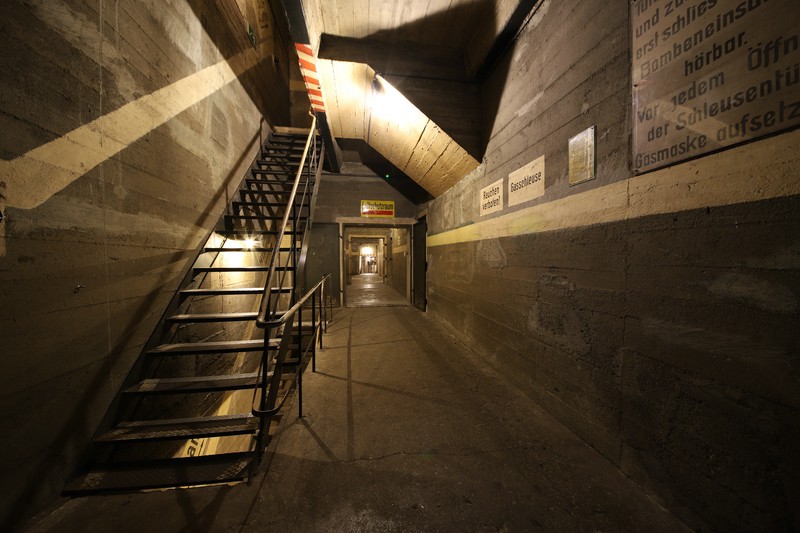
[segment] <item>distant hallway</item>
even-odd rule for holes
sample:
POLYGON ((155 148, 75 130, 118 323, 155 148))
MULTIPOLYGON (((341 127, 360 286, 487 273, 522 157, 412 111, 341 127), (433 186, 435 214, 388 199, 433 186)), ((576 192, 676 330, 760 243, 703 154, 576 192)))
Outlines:
POLYGON ((381 276, 376 273, 365 273, 351 276, 351 283, 346 286, 345 301, 347 307, 366 307, 397 306, 410 305, 408 299, 392 286, 384 282, 381 276))

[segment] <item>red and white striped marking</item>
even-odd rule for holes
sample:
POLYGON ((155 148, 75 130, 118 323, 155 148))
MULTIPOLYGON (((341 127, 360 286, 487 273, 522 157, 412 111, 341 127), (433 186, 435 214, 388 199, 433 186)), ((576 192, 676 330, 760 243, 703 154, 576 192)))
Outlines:
POLYGON ((321 86, 317 70, 317 66, 313 51, 307 44, 295 43, 296 50, 298 55, 300 68, 307 90, 313 111, 325 113, 325 105, 321 86))

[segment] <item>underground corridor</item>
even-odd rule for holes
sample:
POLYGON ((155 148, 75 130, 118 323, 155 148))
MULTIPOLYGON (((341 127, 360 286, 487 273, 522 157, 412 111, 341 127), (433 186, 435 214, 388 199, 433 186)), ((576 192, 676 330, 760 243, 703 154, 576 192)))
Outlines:
POLYGON ((358 225, 345 225, 344 230, 344 239, 343 261, 345 271, 343 277, 346 281, 344 293, 344 305, 348 307, 363 307, 411 305, 412 275, 411 233, 408 228, 387 227, 358 225))
POLYGON ((791 0, 7 0, 0 2, 0 461, 0 531, 317 532, 800 532, 800 23, 800 1, 791 0))

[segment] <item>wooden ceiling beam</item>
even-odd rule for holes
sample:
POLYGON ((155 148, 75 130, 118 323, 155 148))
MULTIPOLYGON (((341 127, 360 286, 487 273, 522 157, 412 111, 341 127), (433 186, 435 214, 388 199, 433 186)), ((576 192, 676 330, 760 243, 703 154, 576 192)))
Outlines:
POLYGON ((408 77, 427 78, 439 80, 468 81, 462 53, 454 49, 417 44, 409 42, 397 43, 365 38, 355 38, 323 34, 320 41, 319 58, 368 64, 383 76, 394 75, 408 77))
POLYGON ((434 196, 438 196, 478 167, 479 163, 452 137, 386 80, 376 74, 375 70, 366 64, 320 59, 319 66, 322 82, 328 89, 329 112, 336 137, 363 139, 390 162, 434 196))

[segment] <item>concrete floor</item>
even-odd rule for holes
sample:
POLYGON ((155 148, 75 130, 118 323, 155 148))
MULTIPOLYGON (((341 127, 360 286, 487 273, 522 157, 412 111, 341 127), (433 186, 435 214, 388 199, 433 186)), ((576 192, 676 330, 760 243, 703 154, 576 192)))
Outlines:
POLYGON ((317 363, 317 373, 307 372, 304 381, 304 419, 296 419, 296 403, 289 408, 268 451, 267 466, 251 483, 231 486, 63 500, 33 523, 26 531, 139 532, 256 531, 260 532, 552 531, 632 532, 687 531, 686 527, 578 438, 500 378, 451 334, 410 306, 377 308, 349 308, 338 311, 317 363))
POLYGON ((360 274, 351 276, 351 283, 346 286, 345 301, 347 307, 364 307, 410 305, 408 299, 391 285, 384 283, 379 274, 360 274))

